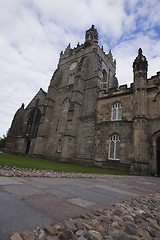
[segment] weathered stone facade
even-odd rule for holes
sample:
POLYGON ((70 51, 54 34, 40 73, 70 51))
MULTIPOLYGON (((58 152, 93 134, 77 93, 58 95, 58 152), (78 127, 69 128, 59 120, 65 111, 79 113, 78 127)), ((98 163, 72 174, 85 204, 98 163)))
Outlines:
POLYGON ((115 76, 116 66, 116 61, 113 59, 111 51, 107 55, 98 44, 98 34, 93 25, 86 33, 84 44, 80 45, 73 49, 71 49, 69 44, 65 51, 61 53, 57 69, 54 73, 49 86, 47 94, 41 89, 25 109, 23 103, 22 106, 15 115, 9 133, 5 151, 21 154, 27 154, 31 156, 38 156, 63 161, 94 165, 127 171, 131 173, 143 175, 154 174, 160 174, 160 117, 159 113, 160 107, 160 71, 156 75, 147 80, 147 72, 148 64, 140 48, 138 54, 133 64, 133 74, 134 78, 133 82, 128 89, 126 85, 118 86, 118 81, 115 76))

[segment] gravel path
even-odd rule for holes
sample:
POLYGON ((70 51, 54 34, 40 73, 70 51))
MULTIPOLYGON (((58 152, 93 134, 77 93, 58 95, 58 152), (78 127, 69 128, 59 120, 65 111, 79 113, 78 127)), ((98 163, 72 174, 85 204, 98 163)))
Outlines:
MULTIPOLYGON (((97 178, 110 178, 115 175, 100 174, 96 174, 82 173, 57 172, 50 170, 45 170, 29 169, 16 167, 9 167, 5 166, 5 167, 0 166, 0 176, 13 177, 43 177, 60 178, 97 178)), ((128 177, 126 176, 124 175, 124 177, 128 177)), ((121 175, 120 177, 122 177, 121 175)))

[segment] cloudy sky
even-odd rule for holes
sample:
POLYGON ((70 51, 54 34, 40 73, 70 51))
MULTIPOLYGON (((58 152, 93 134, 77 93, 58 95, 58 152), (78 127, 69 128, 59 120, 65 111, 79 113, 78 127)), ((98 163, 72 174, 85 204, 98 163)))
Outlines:
POLYGON ((157 71, 160 71, 160 0, 4 0, 0 0, 0 7, 1 11, 0 18, 0 136, 6 133, 10 126, 14 114, 23 102, 27 105, 41 87, 46 91, 53 73, 57 66, 60 52, 70 43, 72 48, 76 46, 78 42, 83 43, 86 30, 90 28, 93 23, 97 29, 99 34, 99 45, 104 47, 106 53, 111 49, 113 56, 117 61, 117 77, 120 84, 129 84, 133 81, 132 70, 132 65, 133 61, 137 55, 138 48, 141 47, 149 63, 149 68, 148 77, 155 75, 157 71))

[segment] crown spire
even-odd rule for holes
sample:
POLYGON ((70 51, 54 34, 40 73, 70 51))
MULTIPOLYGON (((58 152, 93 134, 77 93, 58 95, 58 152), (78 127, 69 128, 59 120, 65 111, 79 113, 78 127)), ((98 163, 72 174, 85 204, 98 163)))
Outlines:
POLYGON ((140 47, 138 51, 138 56, 136 58, 133 63, 133 70, 136 71, 140 71, 140 70, 148 72, 147 71, 148 67, 148 63, 145 56, 142 54, 142 50, 140 47))
POLYGON ((93 45, 93 43, 99 44, 98 43, 98 35, 97 28, 96 30, 93 24, 90 29, 86 31, 85 39, 85 43, 87 43, 91 45, 93 45))

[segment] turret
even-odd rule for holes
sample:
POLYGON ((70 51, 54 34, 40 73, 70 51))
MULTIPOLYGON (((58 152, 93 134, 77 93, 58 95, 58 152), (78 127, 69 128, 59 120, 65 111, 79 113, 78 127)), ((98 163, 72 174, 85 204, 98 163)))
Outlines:
POLYGON ((139 87, 144 84, 147 79, 148 63, 145 56, 142 55, 142 50, 143 49, 139 48, 138 55, 134 61, 133 64, 134 81, 135 85, 138 87, 139 84, 139 87), (140 82, 143 81, 143 84, 140 82))
POLYGON ((148 174, 148 143, 147 139, 148 139, 147 131, 148 127, 147 108, 147 95, 146 91, 147 87, 147 74, 148 64, 146 58, 142 54, 142 49, 140 48, 138 52, 138 55, 133 63, 134 85, 134 110, 133 108, 134 114, 133 120, 134 138, 134 160, 131 167, 131 172, 134 173, 141 175, 141 174, 144 175, 148 174))
POLYGON ((146 93, 147 81, 147 77, 148 63, 145 56, 142 55, 142 49, 140 48, 138 52, 138 55, 133 63, 134 84, 134 88, 135 104, 135 113, 134 111, 135 117, 140 116, 146 116, 147 112, 146 107, 147 102, 146 101, 146 93))
POLYGON ((98 34, 97 29, 94 28, 94 25, 92 25, 92 27, 88 30, 86 31, 85 40, 85 44, 88 44, 93 45, 94 43, 98 44, 98 34))

